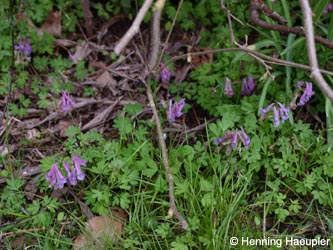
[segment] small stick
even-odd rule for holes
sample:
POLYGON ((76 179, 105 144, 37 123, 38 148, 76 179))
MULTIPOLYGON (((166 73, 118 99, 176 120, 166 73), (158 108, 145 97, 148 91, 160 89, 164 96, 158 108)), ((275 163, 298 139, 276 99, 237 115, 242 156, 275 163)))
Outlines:
POLYGON ((126 47, 129 42, 134 36, 134 35, 138 33, 140 25, 143 19, 147 12, 153 1, 154 0, 145 0, 145 1, 140 10, 133 23, 130 28, 121 39, 117 44, 114 49, 116 55, 120 55, 120 54, 125 47, 126 47))
POLYGON ((81 3, 84 15, 85 25, 86 30, 88 37, 91 37, 93 34, 93 22, 92 18, 93 16, 91 11, 90 10, 89 4, 88 0, 81 0, 81 3))
POLYGON ((171 36, 173 30, 180 10, 184 0, 180 0, 179 4, 178 2, 178 7, 174 18, 173 19, 171 27, 166 39, 164 43, 164 45, 161 51, 161 53, 159 57, 159 59, 157 63, 158 66, 162 60, 164 54, 167 47, 167 45, 171 36))
POLYGON ((306 0, 300 0, 300 4, 301 6, 304 19, 305 36, 306 36, 307 51, 310 65, 311 69, 311 74, 310 76, 314 79, 318 86, 322 91, 330 100, 332 103, 333 101, 333 91, 329 86, 321 74, 319 69, 316 51, 315 44, 315 40, 313 28, 312 23, 312 11, 310 7, 309 2, 306 0))
MULTIPOLYGON (((267 29, 278 31, 282 33, 287 33, 285 34, 291 33, 299 35, 306 36, 305 32, 303 28, 296 27, 292 27, 281 25, 277 25, 268 23, 260 19, 259 15, 259 11, 261 11, 266 15, 272 18, 273 17, 266 14, 268 14, 268 7, 264 5, 263 1, 261 0, 251 0, 250 3, 250 22, 251 22, 256 25, 267 29)), ((333 49, 333 43, 329 40, 323 37, 314 35, 314 38, 316 41, 322 44, 331 49, 333 49)))
MULTIPOLYGON (((243 47, 239 48, 235 47, 231 48, 225 48, 221 49, 209 50, 198 52, 194 52, 188 53, 173 57, 165 63, 167 65, 175 61, 188 58, 190 56, 197 56, 209 54, 214 53, 212 54, 220 53, 233 52, 238 51, 242 51, 246 53, 255 55, 265 60, 266 63, 274 64, 276 65, 289 66, 306 70, 311 71, 311 67, 307 65, 302 64, 279 59, 275 58, 272 57, 256 51, 243 47)), ((333 76, 333 72, 327 70, 319 69, 321 73, 327 74, 328 75, 333 76)))
MULTIPOLYGON (((221 8, 227 15, 228 22, 229 28, 230 38, 232 43, 236 45, 237 47, 244 48, 247 46, 247 42, 246 40, 246 45, 241 45, 236 41, 233 30, 232 22, 231 18, 232 16, 229 9, 228 9, 224 6, 224 2, 225 1, 221 0, 221 8)), ((271 67, 268 65, 267 65, 265 61, 259 57, 253 54, 248 54, 251 56, 261 63, 265 67, 266 71, 267 74, 270 75, 273 80, 274 80, 274 76, 270 73, 271 67)))
MULTIPOLYGON (((162 127, 159 118, 157 109, 155 104, 151 87, 149 82, 146 82, 146 91, 150 106, 152 110, 154 119, 156 124, 157 134, 158 134, 159 142, 162 153, 162 157, 163 163, 167 176, 168 180, 168 184, 170 205, 172 212, 181 224, 184 230, 188 230, 189 228, 188 224, 179 212, 175 203, 173 177, 169 166, 167 148, 164 140, 162 127)), ((157 0, 154 6, 153 18, 152 27, 151 32, 152 30, 152 39, 156 40, 152 43, 152 47, 150 55, 149 63, 150 71, 156 64, 157 60, 160 49, 160 21, 161 13, 163 9, 165 4, 165 0, 157 0)))

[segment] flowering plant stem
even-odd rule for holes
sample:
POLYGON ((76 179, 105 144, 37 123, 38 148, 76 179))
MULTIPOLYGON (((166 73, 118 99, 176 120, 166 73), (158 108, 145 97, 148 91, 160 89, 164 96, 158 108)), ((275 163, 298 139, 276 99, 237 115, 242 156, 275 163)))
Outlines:
MULTIPOLYGON (((173 213, 180 222, 184 230, 188 230, 188 225, 186 221, 179 212, 176 206, 175 202, 173 181, 173 177, 171 173, 168 158, 167 148, 164 139, 163 135, 163 131, 161 125, 156 107, 153 96, 152 90, 148 81, 146 84, 146 91, 149 102, 149 104, 152 109, 153 114, 156 125, 159 141, 160 146, 162 153, 163 164, 167 175, 168 181, 168 185, 170 205, 173 213)), ((152 43, 152 47, 150 56, 149 63, 150 70, 153 69, 157 62, 158 55, 160 50, 160 21, 161 13, 165 4, 165 0, 157 0, 154 6, 153 19, 152 26, 151 30, 152 34, 151 36, 153 40, 152 43)))

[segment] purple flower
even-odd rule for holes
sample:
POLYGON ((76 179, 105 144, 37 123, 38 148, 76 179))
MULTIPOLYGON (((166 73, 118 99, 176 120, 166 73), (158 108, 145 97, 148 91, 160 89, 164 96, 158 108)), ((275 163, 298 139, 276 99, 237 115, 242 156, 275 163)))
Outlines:
POLYGON ((78 180, 82 181, 83 179, 84 181, 85 175, 80 166, 86 166, 86 161, 78 156, 79 155, 75 154, 74 155, 72 158, 72 160, 74 165, 74 169, 78 180))
POLYGON ((312 83, 310 82, 306 82, 306 86, 304 91, 302 95, 298 104, 298 106, 302 106, 306 104, 315 93, 312 89, 312 83))
POLYGON ((238 130, 237 128, 232 138, 231 142, 231 146, 233 149, 237 146, 238 136, 238 130))
POLYGON ((288 119, 289 117, 289 115, 290 107, 285 107, 282 103, 278 102, 276 103, 278 104, 274 103, 270 104, 270 105, 263 109, 261 109, 261 114, 260 119, 264 119, 266 118, 266 114, 273 108, 274 122, 274 126, 277 127, 280 125, 280 118, 281 116, 281 120, 284 121, 288 119))
POLYGON ((244 147, 248 148, 248 147, 250 144, 250 138, 245 132, 242 126, 241 129, 241 135, 240 137, 244 147))
POLYGON ((304 84, 304 82, 303 81, 299 81, 297 84, 297 86, 300 90, 301 88, 304 84))
POLYGON ((268 113, 274 105, 276 103, 271 103, 270 105, 265 108, 262 108, 261 111, 261 117, 264 118, 267 112, 268 113))
POLYGON ((160 63, 160 68, 161 66, 162 70, 160 73, 160 79, 163 84, 165 84, 169 83, 171 77, 171 73, 166 66, 162 63, 160 63))
POLYGON ((170 100, 169 108, 168 113, 168 119, 170 123, 175 122, 176 118, 178 118, 182 116, 183 115, 182 110, 185 104, 185 97, 178 102, 174 102, 176 103, 172 104, 172 100, 170 100))
POLYGON ((323 15, 326 15, 328 12, 333 10, 333 4, 332 3, 328 3, 323 10, 322 14, 323 12, 323 15))
POLYGON ((61 173, 58 167, 58 164, 56 163, 54 163, 51 168, 50 171, 46 173, 46 180, 49 184, 49 185, 53 186, 58 189, 62 189, 63 188, 65 183, 66 183, 66 179, 61 173))
POLYGON ((247 148, 250 144, 250 138, 245 132, 242 126, 241 128, 241 132, 237 127, 235 132, 227 132, 224 137, 215 139, 214 142, 215 145, 218 145, 224 142, 224 145, 226 145, 226 154, 229 155, 231 150, 236 148, 237 147, 238 139, 239 137, 242 142, 243 146, 247 148))
POLYGON ((282 104, 279 102, 278 101, 279 108, 280 106, 279 110, 280 116, 283 121, 287 120, 289 117, 289 113, 290 109, 289 107, 287 108, 282 104))
POLYGON ((242 82, 241 95, 245 96, 249 96, 252 95, 255 87, 255 83, 252 76, 249 76, 247 80, 244 78, 242 82))
POLYGON ((30 40, 28 39, 21 39, 20 37, 20 40, 19 45, 15 45, 14 48, 17 51, 24 54, 24 57, 28 57, 32 52, 32 48, 30 44, 30 40))
POLYGON ((215 139, 214 142, 215 145, 218 145, 228 140, 232 139, 233 135, 233 133, 229 132, 227 132, 224 137, 215 139))
POLYGON ((224 89, 224 93, 225 95, 230 97, 234 95, 235 93, 235 92, 232 88, 230 79, 227 77, 226 76, 226 81, 224 89))
POLYGON ((61 99, 60 103, 62 111, 63 112, 65 113, 66 112, 71 110, 73 105, 75 105, 75 102, 69 95, 66 91, 62 91, 61 99))
POLYGON ((277 108, 274 106, 273 110, 274 116, 274 126, 277 127, 280 125, 279 113, 277 108))
POLYGON ((74 168, 71 170, 69 165, 68 162, 64 162, 63 164, 65 171, 66 169, 67 175, 67 179, 72 186, 73 184, 73 186, 77 184, 77 178, 76 169, 74 168))

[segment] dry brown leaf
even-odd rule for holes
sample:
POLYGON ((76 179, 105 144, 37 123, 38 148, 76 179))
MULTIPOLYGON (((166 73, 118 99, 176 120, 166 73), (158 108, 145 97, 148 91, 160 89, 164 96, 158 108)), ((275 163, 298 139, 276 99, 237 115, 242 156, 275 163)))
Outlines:
POLYGON ((29 140, 36 140, 37 137, 39 133, 40 132, 36 129, 30 129, 32 130, 27 130, 26 138, 29 140))
POLYGON ((206 54, 198 55, 192 55, 194 56, 189 55, 188 60, 188 62, 190 62, 194 68, 198 68, 199 67, 203 64, 209 63, 213 63, 214 59, 213 55, 214 54, 209 52, 210 49, 208 48, 189 48, 188 53, 204 52, 208 52, 206 54))
POLYGON ((116 106, 122 98, 123 97, 119 97, 115 102, 108 107, 101 111, 96 112, 97 114, 95 117, 86 124, 83 126, 81 130, 84 131, 91 129, 97 126, 102 124, 107 120, 109 116, 112 111, 116 106))
POLYGON ((70 56, 72 60, 75 64, 82 60, 89 55, 92 51, 89 47, 89 43, 85 41, 83 43, 78 45, 74 54, 70 56))
POLYGON ((13 144, 14 145, 1 145, 0 148, 0 152, 2 156, 6 156, 9 153, 13 153, 17 148, 17 146, 13 144))
MULTIPOLYGON (((29 234, 26 234, 22 235, 18 235, 13 238, 10 242, 11 249, 24 249, 21 247, 31 245, 36 245, 37 243, 37 237, 29 237, 29 234)), ((4 249, 3 247, 2 249, 4 249)))
POLYGON ((16 15, 18 20, 23 19, 33 28, 35 29, 40 37, 43 35, 43 32, 46 32, 52 35, 56 36, 60 36, 62 31, 61 21, 61 17, 62 15, 61 11, 53 11, 55 12, 50 12, 49 14, 40 28, 36 27, 29 17, 26 12, 20 12, 16 15))
POLYGON ((35 195, 36 194, 38 190, 37 185, 33 180, 29 180, 24 186, 24 188, 25 198, 30 201, 32 201, 34 199, 35 195))
POLYGON ((42 32, 46 32, 52 35, 56 36, 60 36, 62 31, 61 20, 62 12, 60 11, 53 11, 55 12, 50 12, 49 14, 42 25, 39 30, 42 32))
POLYGON ((177 71, 176 75, 175 80, 176 83, 180 83, 184 81, 186 78, 192 66, 189 64, 185 64, 187 65, 184 65, 181 69, 177 71))
POLYGON ((108 71, 104 71, 96 80, 97 82, 101 83, 103 87, 105 87, 107 86, 110 90, 112 92, 113 96, 117 96, 118 95, 120 91, 118 90, 117 89, 117 82, 108 71))
POLYGON ((73 121, 71 120, 62 120, 57 123, 57 124, 54 128, 54 132, 59 131, 60 138, 61 137, 66 137, 66 133, 68 126, 69 128, 72 124, 73 126, 73 121))
POLYGON ((123 223, 115 217, 111 218, 104 216, 98 216, 89 220, 86 224, 86 228, 85 232, 77 237, 74 242, 74 249, 76 250, 105 249, 105 244, 111 244, 118 241, 123 232, 123 223))
POLYGON ((30 177, 34 175, 36 175, 42 172, 41 168, 38 166, 27 166, 25 167, 19 171, 19 177, 22 178, 26 178, 30 177))
POLYGON ((77 42, 71 40, 65 39, 57 39, 55 40, 55 44, 56 46, 65 47, 72 47, 77 45, 77 42))

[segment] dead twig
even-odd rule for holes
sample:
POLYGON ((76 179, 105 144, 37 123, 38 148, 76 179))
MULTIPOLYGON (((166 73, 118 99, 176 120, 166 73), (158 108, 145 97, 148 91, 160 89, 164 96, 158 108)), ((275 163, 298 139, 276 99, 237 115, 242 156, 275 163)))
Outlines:
POLYGON ((88 0, 81 0, 81 3, 84 15, 85 25, 86 30, 88 37, 91 37, 93 34, 93 23, 92 18, 93 16, 90 10, 89 4, 88 0))
POLYGON ((171 27, 166 39, 164 43, 164 45, 161 51, 161 53, 158 60, 157 65, 159 65, 163 58, 163 56, 167 47, 167 45, 171 36, 173 30, 180 10, 184 0, 180 0, 179 4, 178 2, 178 7, 174 18, 173 19, 171 27))
POLYGON ((0 124, 2 124, 3 120, 3 119, 8 118, 8 107, 10 103, 11 99, 12 89, 14 78, 15 63, 14 48, 14 28, 15 22, 14 24, 13 9, 14 5, 13 0, 10 0, 10 24, 11 44, 11 61, 8 76, 9 79, 8 84, 8 97, 6 101, 5 106, 3 110, 3 115, 0 116, 0 124))
MULTIPOLYGON (((163 132, 154 100, 152 90, 149 82, 146 82, 146 91, 149 102, 150 107, 151 107, 156 125, 159 142, 162 153, 162 158, 164 167, 167 175, 168 181, 169 196, 171 211, 179 221, 181 223, 183 230, 188 230, 189 227, 186 221, 179 212, 175 203, 173 177, 171 173, 170 166, 169 167, 167 148, 164 139, 163 132)), ((154 6, 152 29, 152 38, 156 39, 152 45, 149 62, 150 70, 156 65, 158 54, 160 50, 160 34, 159 30, 160 24, 160 16, 165 4, 165 0, 157 0, 154 6)))
MULTIPOLYGON (((311 71, 311 67, 307 65, 302 64, 283 60, 275 58, 272 57, 253 50, 254 49, 250 49, 247 47, 242 47, 238 48, 234 47, 235 48, 225 48, 221 49, 209 50, 198 52, 194 52, 188 53, 173 57, 165 63, 167 65, 175 61, 185 59, 189 57, 190 56, 196 56, 208 54, 212 53, 213 54, 220 53, 233 52, 242 51, 248 54, 252 54, 257 56, 260 58, 264 59, 266 63, 272 64, 276 65, 289 66, 306 70, 311 71)), ((320 72, 328 75, 333 76, 333 72, 327 70, 319 69, 320 72)))
MULTIPOLYGON (((246 48, 247 44, 245 45, 241 45, 236 41, 233 30, 232 21, 231 19, 233 16, 228 8, 226 8, 224 4, 224 0, 221 0, 221 8, 227 15, 229 30, 231 42, 238 47, 242 48, 246 48)), ((268 65, 267 65, 265 61, 259 57, 253 54, 248 54, 251 56, 261 63, 265 68, 266 69, 266 73, 273 79, 274 79, 274 76, 270 73, 271 67, 268 65)))
POLYGON ((140 25, 143 19, 147 12, 153 1, 154 0, 145 0, 144 4, 142 6, 133 23, 130 28, 120 40, 117 44, 114 49, 114 51, 118 56, 122 51, 125 47, 126 47, 129 42, 134 36, 134 35, 138 33, 140 25))
POLYGON ((116 101, 104 110, 102 112, 98 112, 98 113, 95 117, 82 127, 81 131, 85 131, 93 128, 104 123, 108 118, 110 114, 111 113, 122 98, 123 97, 119 97, 116 101))
MULTIPOLYGON (((306 36, 306 34, 303 28, 297 27, 290 27, 282 25, 272 24, 266 22, 260 19, 259 12, 264 12, 262 13, 269 17, 273 19, 283 23, 284 18, 279 15, 275 12, 273 11, 267 6, 265 4, 262 0, 251 0, 250 3, 250 22, 251 22, 255 25, 268 29, 278 31, 282 33, 288 34, 291 33, 298 35, 306 36)), ((333 43, 327 39, 320 36, 318 36, 314 35, 314 39, 318 42, 326 46, 331 49, 333 49, 333 43)))
POLYGON ((300 0, 300 4, 301 6, 304 19, 305 37, 306 35, 307 50, 309 61, 311 69, 311 74, 310 76, 314 79, 318 86, 322 91, 330 100, 332 103, 333 99, 333 91, 329 86, 323 77, 319 69, 316 51, 315 44, 315 39, 312 22, 312 11, 310 7, 309 2, 306 0, 300 0))

